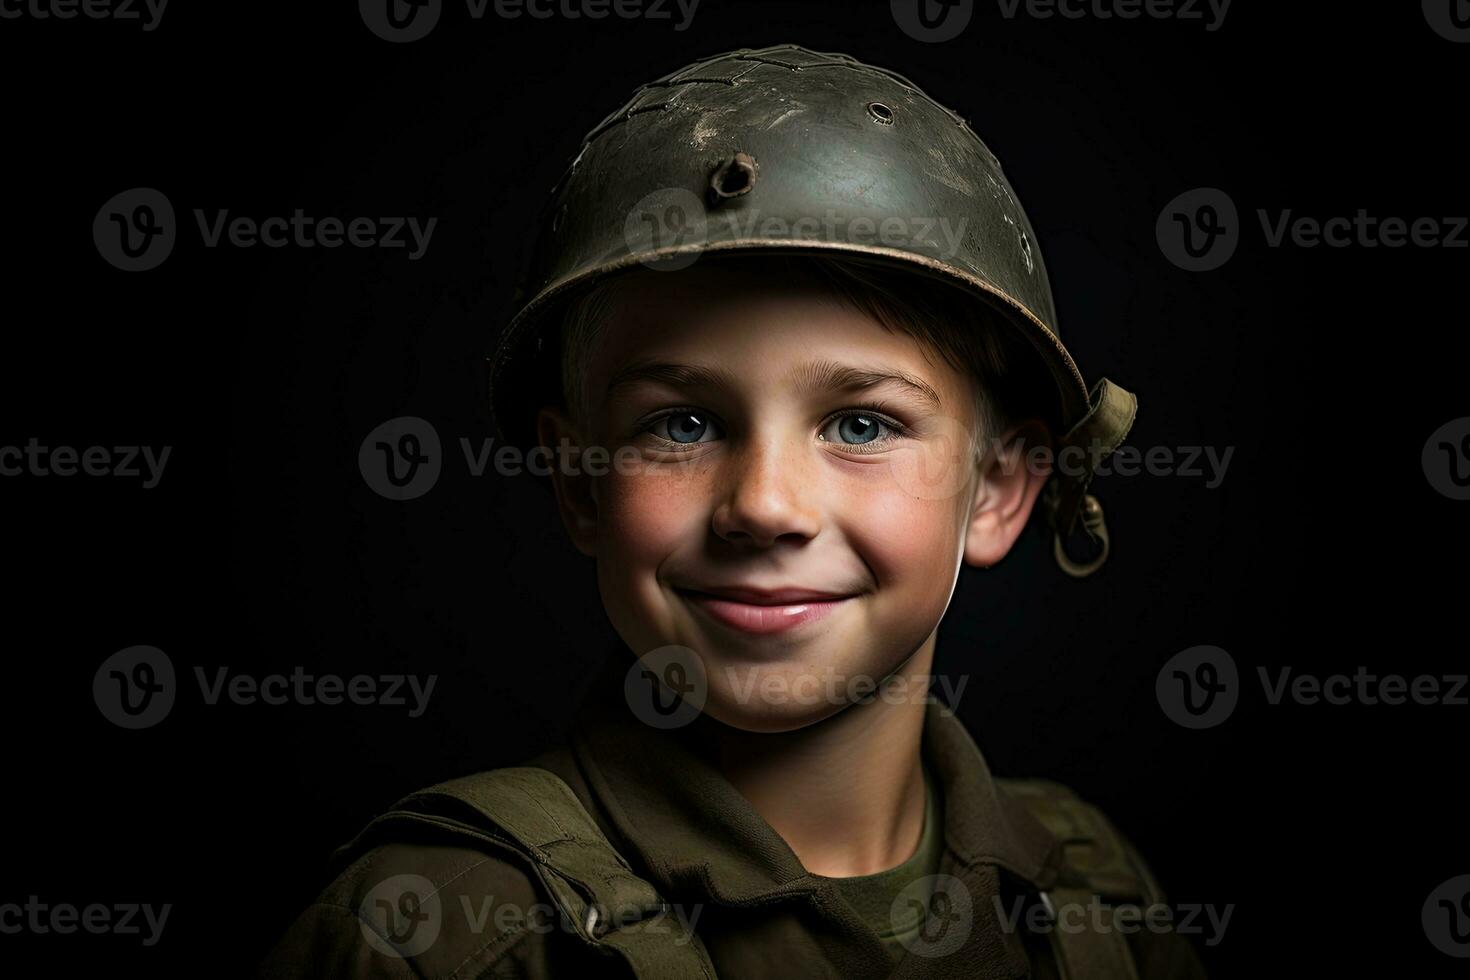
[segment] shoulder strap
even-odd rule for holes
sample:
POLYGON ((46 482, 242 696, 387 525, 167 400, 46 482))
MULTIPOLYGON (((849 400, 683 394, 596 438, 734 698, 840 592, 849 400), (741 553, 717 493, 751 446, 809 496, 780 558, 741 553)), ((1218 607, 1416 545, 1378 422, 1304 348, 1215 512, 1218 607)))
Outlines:
MULTIPOLYGON (((1056 886, 1041 896, 1055 919, 1057 908, 1084 908, 1100 898, 1107 907, 1102 931, 1089 928, 1063 928, 1053 920, 1050 936, 1061 980, 1138 979, 1138 972, 1125 934, 1118 929, 1111 916, 1118 904, 1145 908, 1164 901, 1159 887, 1139 855, 1099 809, 1082 800, 1070 788, 1048 780, 997 779, 998 783, 1063 843, 1063 861, 1056 886)), ((1094 922, 1091 913, 1073 919, 1088 927, 1094 922)))
POLYGON ((490 770, 451 780, 412 794, 372 822, 351 842, 338 849, 338 856, 354 851, 365 835, 387 823, 425 824, 514 850, 532 869, 573 930, 583 941, 621 955, 639 980, 715 979, 715 972, 704 947, 649 882, 634 875, 625 859, 615 850, 565 781, 548 770, 527 766, 490 770))

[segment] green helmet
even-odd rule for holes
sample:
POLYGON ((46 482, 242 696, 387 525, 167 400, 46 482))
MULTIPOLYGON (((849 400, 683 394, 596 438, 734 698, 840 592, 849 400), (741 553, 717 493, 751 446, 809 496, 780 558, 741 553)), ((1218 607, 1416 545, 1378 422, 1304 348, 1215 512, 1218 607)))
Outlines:
POLYGON ((1052 472, 1042 500, 1060 566, 1079 578, 1094 571, 1108 556, 1108 537, 1100 503, 1086 491, 1098 462, 1123 442, 1136 414, 1136 397, 1104 378, 1088 387, 1059 337, 1049 279, 1032 229, 996 159, 961 116, 935 102, 902 76, 843 55, 784 45, 711 56, 639 88, 630 101, 596 126, 551 194, 530 267, 513 300, 514 311, 490 355, 491 412, 499 440, 523 448, 536 445, 535 411, 559 385, 556 333, 566 301, 599 278, 630 267, 680 268, 703 254, 752 251, 833 255, 904 268, 954 285, 998 312, 1023 335, 1049 368, 1056 390, 1045 394, 1058 453, 1068 446, 1082 447, 1052 472), (1084 564, 1072 560, 1061 545, 1079 522, 1101 551, 1084 564))

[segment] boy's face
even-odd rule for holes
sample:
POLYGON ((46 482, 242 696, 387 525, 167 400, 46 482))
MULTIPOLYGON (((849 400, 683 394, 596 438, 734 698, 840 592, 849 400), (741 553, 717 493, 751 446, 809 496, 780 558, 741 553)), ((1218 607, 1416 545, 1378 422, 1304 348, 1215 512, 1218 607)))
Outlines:
MULTIPOLYGON (((583 432, 560 410, 542 410, 542 442, 606 447, 612 458, 597 476, 573 476, 553 466, 559 506, 577 548, 597 560, 601 596, 615 629, 638 655, 674 644, 697 652, 709 684, 703 710, 724 723, 748 731, 785 731, 809 725, 841 710, 920 652, 930 658, 936 629, 952 595, 961 560, 988 566, 1003 557, 1024 526, 1046 474, 1018 461, 980 468, 973 382, 909 336, 892 332, 813 285, 771 278, 735 262, 707 262, 676 273, 638 272, 622 285, 586 371, 591 419, 583 432)), ((1026 449, 1046 431, 1027 428, 1026 449)))

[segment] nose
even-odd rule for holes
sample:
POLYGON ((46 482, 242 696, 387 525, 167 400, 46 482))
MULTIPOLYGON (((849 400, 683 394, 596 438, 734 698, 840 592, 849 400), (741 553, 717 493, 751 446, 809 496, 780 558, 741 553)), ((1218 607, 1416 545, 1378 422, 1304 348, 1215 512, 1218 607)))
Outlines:
POLYGON ((721 538, 734 544, 750 547, 768 548, 784 538, 796 543, 811 539, 820 530, 818 480, 804 446, 795 446, 774 435, 750 439, 728 459, 729 474, 721 474, 720 498, 712 516, 712 529, 721 538))

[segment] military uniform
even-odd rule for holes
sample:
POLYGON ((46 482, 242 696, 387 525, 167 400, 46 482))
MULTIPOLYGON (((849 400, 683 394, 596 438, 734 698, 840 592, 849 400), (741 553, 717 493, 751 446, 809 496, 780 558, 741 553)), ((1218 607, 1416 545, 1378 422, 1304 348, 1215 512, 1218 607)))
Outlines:
MULTIPOLYGON (((796 978, 1200 978, 1205 975, 1188 940, 1174 932, 1035 929, 1042 910, 1094 898, 1146 908, 1165 901, 1143 860, 1101 815, 1056 784, 995 779, 961 721, 934 703, 927 708, 921 753, 942 808, 940 843, 921 928, 897 950, 887 946, 834 879, 811 875, 779 836, 721 774, 689 747, 692 730, 659 731, 638 720, 622 699, 618 668, 597 682, 569 742, 519 767, 477 774, 410 796, 337 853, 340 873, 291 927, 261 968, 262 977, 487 978, 617 977, 796 978), (545 792, 558 779, 568 799, 545 792)), ((893 913, 896 925, 909 903, 898 902, 893 913)))

